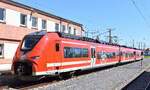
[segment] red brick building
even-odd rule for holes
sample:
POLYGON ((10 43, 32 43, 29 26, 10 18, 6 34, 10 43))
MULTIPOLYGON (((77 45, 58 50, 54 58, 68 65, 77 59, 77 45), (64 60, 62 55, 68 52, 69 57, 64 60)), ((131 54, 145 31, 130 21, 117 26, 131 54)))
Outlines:
POLYGON ((26 34, 37 31, 44 30, 52 32, 58 31, 72 34, 79 35, 81 36, 83 32, 82 28, 82 24, 77 23, 73 21, 65 19, 61 17, 45 12, 34 8, 14 1, 8 0, 0 0, 0 64, 6 64, 11 63, 13 57, 19 42, 26 34))

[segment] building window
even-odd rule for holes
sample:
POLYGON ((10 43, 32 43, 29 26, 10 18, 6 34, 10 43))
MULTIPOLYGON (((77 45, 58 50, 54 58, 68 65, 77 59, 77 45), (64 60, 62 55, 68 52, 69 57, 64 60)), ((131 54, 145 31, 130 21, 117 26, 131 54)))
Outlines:
POLYGON ((71 27, 68 28, 68 33, 71 34, 71 27))
POLYGON ((1 59, 4 55, 4 44, 0 44, 0 57, 1 59))
POLYGON ((42 20, 42 30, 46 30, 47 26, 47 21, 46 20, 42 20))
POLYGON ((20 14, 20 23, 22 26, 26 26, 27 24, 27 15, 23 14, 20 14))
POLYGON ((1 8, 0 9, 0 21, 5 21, 5 9, 1 8))
POLYGON ((75 36, 76 34, 76 29, 74 27, 74 32, 73 32, 75 36))
POLYGON ((38 20, 37 17, 32 16, 32 28, 37 28, 38 24, 38 20))
POLYGON ((62 25, 62 32, 65 33, 66 27, 65 25, 62 25))
POLYGON ((55 23, 55 31, 58 32, 59 32, 59 24, 57 23, 55 23))

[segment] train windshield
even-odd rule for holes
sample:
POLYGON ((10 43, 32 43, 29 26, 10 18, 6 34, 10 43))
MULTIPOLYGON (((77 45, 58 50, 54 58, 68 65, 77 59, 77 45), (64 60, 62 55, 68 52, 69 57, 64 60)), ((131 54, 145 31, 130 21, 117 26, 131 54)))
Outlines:
POLYGON ((33 49, 34 47, 38 42, 41 38, 43 36, 39 35, 29 35, 25 37, 23 42, 22 45, 21 50, 28 50, 28 51, 33 49))

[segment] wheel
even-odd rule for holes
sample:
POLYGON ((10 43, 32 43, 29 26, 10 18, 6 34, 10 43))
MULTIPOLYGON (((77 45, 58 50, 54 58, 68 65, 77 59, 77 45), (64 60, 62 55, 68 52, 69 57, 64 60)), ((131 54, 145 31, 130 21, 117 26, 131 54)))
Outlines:
POLYGON ((61 80, 65 80, 73 77, 74 76, 74 72, 64 72, 66 73, 61 73, 59 76, 59 77, 61 80))

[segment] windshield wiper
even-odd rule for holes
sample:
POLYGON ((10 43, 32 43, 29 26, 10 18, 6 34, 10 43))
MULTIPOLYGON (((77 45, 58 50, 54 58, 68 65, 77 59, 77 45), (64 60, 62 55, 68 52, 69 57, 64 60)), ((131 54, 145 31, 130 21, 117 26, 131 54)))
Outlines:
POLYGON ((21 48, 22 51, 27 51, 31 50, 31 48, 21 48))

